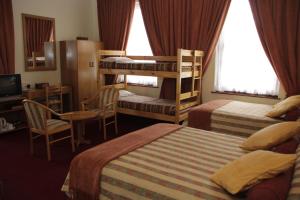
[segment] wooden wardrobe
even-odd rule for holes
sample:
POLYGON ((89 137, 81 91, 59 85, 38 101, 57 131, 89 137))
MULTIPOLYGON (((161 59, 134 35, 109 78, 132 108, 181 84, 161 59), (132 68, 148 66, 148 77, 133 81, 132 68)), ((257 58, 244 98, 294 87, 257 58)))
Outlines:
POLYGON ((71 40, 69 41, 60 41, 60 50, 61 72, 61 81, 63 85, 68 85, 72 86, 73 104, 73 110, 80 110, 80 102, 96 94, 97 86, 97 63, 96 56, 97 50, 101 49, 104 45, 100 42, 85 40, 71 40))

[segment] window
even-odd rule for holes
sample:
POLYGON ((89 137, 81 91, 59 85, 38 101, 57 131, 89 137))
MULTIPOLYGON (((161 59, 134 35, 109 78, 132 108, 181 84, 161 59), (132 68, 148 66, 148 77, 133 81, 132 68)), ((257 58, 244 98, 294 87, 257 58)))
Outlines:
MULTIPOLYGON (((148 39, 144 24, 140 7, 138 0, 136 3, 131 29, 129 35, 127 48, 126 50, 128 55, 136 55, 153 56, 152 52, 148 39)), ((128 83, 146 85, 157 86, 157 77, 147 76, 142 76, 128 75, 127 78, 128 83)))
POLYGON ((279 82, 273 69, 265 53, 260 41, 255 25, 250 6, 248 0, 232 0, 229 10, 221 35, 216 51, 216 66, 215 89, 216 91, 227 92, 238 92, 265 95, 278 95, 279 91, 279 82))

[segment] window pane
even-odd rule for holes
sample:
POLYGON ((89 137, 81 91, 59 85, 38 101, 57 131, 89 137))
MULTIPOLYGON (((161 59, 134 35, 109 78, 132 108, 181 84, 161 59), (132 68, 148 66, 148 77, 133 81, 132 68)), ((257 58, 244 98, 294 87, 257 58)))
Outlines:
MULTIPOLYGON (((127 50, 126 50, 128 55, 134 55, 153 56, 152 52, 148 39, 144 24, 140 7, 138 2, 137 0, 135 9, 131 28, 128 41, 127 50)), ((127 78, 128 83, 157 86, 157 77, 146 76, 142 76, 128 75, 127 78)))
POLYGON ((232 1, 223 29, 217 48, 216 61, 216 68, 215 89, 218 91, 226 91, 243 92, 257 94, 278 95, 279 89, 279 83, 274 71, 265 53, 260 41, 255 25, 248 0, 232 0, 232 1))

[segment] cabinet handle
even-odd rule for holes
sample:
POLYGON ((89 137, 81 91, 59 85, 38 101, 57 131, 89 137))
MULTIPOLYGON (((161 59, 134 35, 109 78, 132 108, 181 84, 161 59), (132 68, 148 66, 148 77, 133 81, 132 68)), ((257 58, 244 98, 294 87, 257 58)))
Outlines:
POLYGON ((94 62, 89 62, 89 67, 94 67, 94 62))

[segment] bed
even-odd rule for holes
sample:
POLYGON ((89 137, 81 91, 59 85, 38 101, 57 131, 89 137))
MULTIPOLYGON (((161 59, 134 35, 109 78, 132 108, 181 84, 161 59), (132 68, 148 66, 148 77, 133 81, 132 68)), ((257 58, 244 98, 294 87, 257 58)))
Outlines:
POLYGON ((105 75, 124 75, 124 83, 115 84, 126 90, 127 88, 127 75, 154 76, 164 78, 171 78, 176 80, 176 97, 173 101, 153 99, 145 97, 138 97, 134 99, 132 97, 128 97, 129 101, 119 104, 119 112, 132 115, 157 119, 177 123, 177 124, 187 118, 187 109, 199 104, 201 97, 202 65, 202 60, 204 55, 204 51, 197 50, 177 49, 177 56, 127 56, 125 51, 107 50, 98 50, 98 79, 99 87, 103 87, 104 83, 105 75), (183 80, 188 78, 191 79, 190 89, 182 87, 183 80), (141 100, 146 100, 144 105, 141 100))
MULTIPOLYGON (((245 195, 232 196, 220 187, 213 183, 209 178, 214 172, 225 164, 243 155, 247 152, 239 148, 239 144, 246 138, 236 136, 212 132, 171 124, 158 124, 136 131, 88 150, 80 154, 73 159, 69 173, 62 187, 62 191, 67 193, 69 196, 75 193, 78 199, 189 199, 208 199, 212 200, 229 199, 246 199, 245 195), (95 170, 96 165, 102 165, 102 168, 95 170), (109 147, 114 147, 112 152, 109 147), (70 184, 73 189, 71 193, 70 184)), ((296 151, 298 158, 296 162, 294 176, 292 173, 292 186, 289 192, 289 200, 295 200, 300 198, 300 146, 296 151)))
POLYGON ((272 109, 272 105, 261 104, 227 100, 214 100, 195 107, 190 110, 188 114, 188 126, 201 129, 241 136, 247 137, 258 130, 272 124, 278 123, 283 121, 283 119, 276 119, 264 116, 272 109))
POLYGON ((173 116, 175 115, 176 109, 176 104, 175 100, 171 100, 155 98, 147 96, 138 95, 134 93, 124 90, 120 90, 120 94, 118 102, 118 110, 122 112, 122 108, 146 112, 162 114, 173 116))

